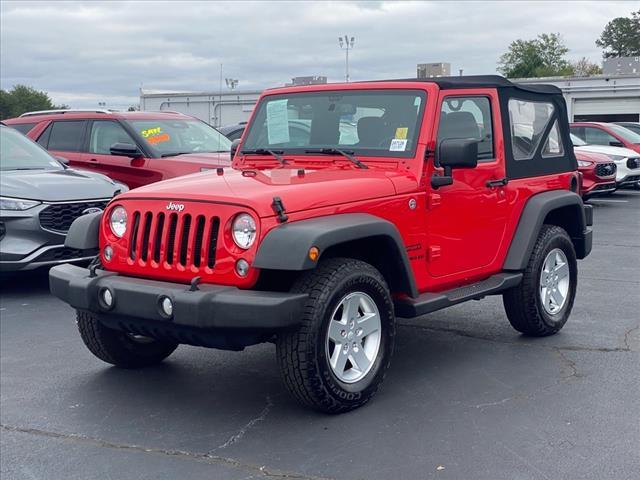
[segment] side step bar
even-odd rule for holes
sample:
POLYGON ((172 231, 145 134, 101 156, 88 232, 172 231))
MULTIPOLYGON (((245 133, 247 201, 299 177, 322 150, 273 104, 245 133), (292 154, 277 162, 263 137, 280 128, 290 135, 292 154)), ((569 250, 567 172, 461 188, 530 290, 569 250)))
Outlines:
POLYGON ((495 294, 516 286, 522 281, 523 273, 499 273, 479 282, 462 287, 436 293, 428 292, 422 294, 416 298, 401 299, 394 302, 396 316, 404 318, 412 318, 427 314, 468 300, 479 299, 487 295, 495 294))

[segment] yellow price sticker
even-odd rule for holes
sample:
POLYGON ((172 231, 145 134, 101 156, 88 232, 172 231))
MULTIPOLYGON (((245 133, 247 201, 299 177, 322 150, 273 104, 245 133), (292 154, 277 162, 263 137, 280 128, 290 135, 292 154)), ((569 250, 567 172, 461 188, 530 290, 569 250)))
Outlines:
POLYGON ((395 139, 400 139, 402 140, 407 139, 408 131, 408 127, 400 127, 396 129, 395 135, 395 139))

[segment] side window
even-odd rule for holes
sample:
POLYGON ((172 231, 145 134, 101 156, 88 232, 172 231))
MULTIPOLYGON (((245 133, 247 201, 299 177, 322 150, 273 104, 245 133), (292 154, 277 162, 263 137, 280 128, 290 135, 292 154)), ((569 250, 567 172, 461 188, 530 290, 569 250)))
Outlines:
POLYGON ((490 102, 487 97, 446 97, 442 104, 440 115, 440 124, 437 141, 438 145, 445 139, 455 139, 470 138, 478 140, 478 161, 487 161, 494 158, 493 131, 490 102))
POLYGON ((47 148, 50 150, 76 152, 80 151, 85 125, 85 121, 57 121, 52 124, 47 148))
POLYGON ((92 123, 89 146, 89 150, 91 153, 111 155, 111 146, 116 143, 126 143, 135 145, 135 142, 119 123, 112 121, 97 120, 92 123))
POLYGON ((600 145, 604 145, 609 146, 612 142, 616 144, 620 143, 617 139, 603 130, 598 128, 590 127, 585 127, 585 133, 584 140, 589 144, 600 145))
POLYGON ((18 124, 8 125, 12 128, 16 130, 25 135, 38 124, 36 123, 31 123, 25 124, 27 123, 23 124, 18 124))
POLYGON ((50 123, 47 127, 40 135, 37 140, 37 143, 40 144, 43 148, 47 149, 53 123, 50 123))
POLYGON ((525 160, 533 158, 541 142, 545 141, 542 154, 544 157, 561 156, 564 151, 559 133, 559 127, 556 121, 546 138, 542 137, 554 115, 555 111, 553 104, 545 102, 536 102, 511 98, 508 103, 510 122, 510 130, 512 145, 512 153, 515 160, 525 160))

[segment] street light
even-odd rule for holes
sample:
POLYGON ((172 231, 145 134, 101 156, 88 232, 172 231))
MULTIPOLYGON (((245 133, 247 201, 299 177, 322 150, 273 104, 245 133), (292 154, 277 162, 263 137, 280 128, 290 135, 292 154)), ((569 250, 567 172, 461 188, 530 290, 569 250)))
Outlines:
POLYGON ((238 79, 226 78, 225 77, 226 86, 232 90, 238 85, 239 81, 238 79))
POLYGON ((345 77, 347 84, 349 81, 349 51, 353 49, 355 40, 355 37, 350 37, 350 39, 348 35, 343 36, 338 38, 340 48, 345 50, 346 56, 346 70, 345 77))

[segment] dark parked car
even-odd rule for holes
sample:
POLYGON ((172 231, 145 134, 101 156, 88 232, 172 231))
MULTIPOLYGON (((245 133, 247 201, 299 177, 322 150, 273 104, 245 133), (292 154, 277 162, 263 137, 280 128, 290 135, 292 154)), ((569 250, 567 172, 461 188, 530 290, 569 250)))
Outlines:
POLYGON ((640 135, 640 122, 613 122, 617 125, 621 126, 630 130, 639 135, 640 135))
POLYGON ((224 126, 219 128, 218 131, 227 137, 231 141, 238 139, 240 139, 242 135, 247 124, 247 122, 239 122, 241 123, 230 125, 224 126))
POLYGON ((19 117, 4 121, 7 125, 20 131, 54 154, 63 156, 69 160, 71 166, 104 174, 132 188, 179 176, 230 165, 230 141, 211 126, 195 118, 183 114, 171 112, 124 112, 73 110, 54 110, 26 113, 19 117))
POLYGON ((126 186, 119 184, 100 174, 91 172, 82 172, 68 168, 42 148, 14 129, 0 125, 0 166, 1 174, 0 219, 0 271, 30 270, 38 267, 70 261, 88 260, 96 255, 97 251, 82 251, 63 247, 65 236, 72 222, 82 214, 101 211, 115 194, 128 190, 126 186))

